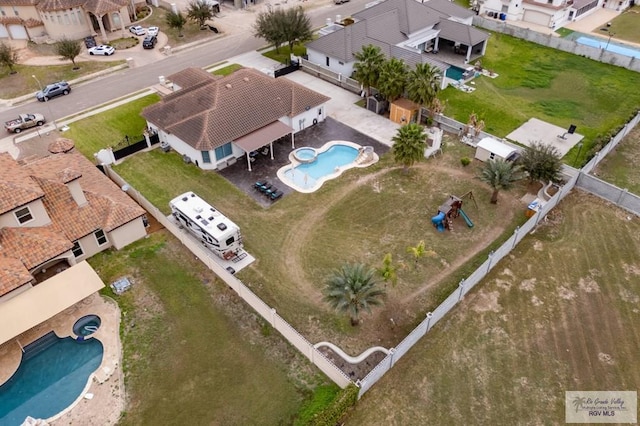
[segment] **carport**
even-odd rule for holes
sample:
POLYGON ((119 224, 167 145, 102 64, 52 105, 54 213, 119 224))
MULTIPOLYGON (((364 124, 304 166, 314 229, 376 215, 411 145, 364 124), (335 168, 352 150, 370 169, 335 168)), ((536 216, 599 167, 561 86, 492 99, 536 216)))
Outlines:
POLYGON ((244 150, 247 160, 248 170, 252 171, 251 165, 252 159, 250 153, 269 144, 270 157, 272 161, 274 159, 273 148, 273 141, 290 134, 291 138, 292 149, 295 149, 294 140, 293 128, 279 121, 276 121, 270 124, 248 134, 238 139, 233 143, 244 150))

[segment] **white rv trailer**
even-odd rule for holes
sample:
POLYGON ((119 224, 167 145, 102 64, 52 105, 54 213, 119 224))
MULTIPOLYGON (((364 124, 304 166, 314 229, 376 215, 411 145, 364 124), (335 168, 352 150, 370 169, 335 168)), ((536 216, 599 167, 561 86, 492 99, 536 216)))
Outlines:
POLYGON ((243 247, 241 234, 238 226, 201 198, 192 192, 187 192, 171 200, 170 205, 174 218, 200 240, 202 244, 222 258, 228 260, 234 258, 243 247))

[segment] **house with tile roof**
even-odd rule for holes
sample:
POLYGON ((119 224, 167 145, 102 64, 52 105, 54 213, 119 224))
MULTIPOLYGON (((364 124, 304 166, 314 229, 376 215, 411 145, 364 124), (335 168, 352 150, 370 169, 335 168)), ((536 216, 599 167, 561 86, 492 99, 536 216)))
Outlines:
POLYGON ((484 55, 486 50, 489 34, 472 27, 472 20, 475 13, 446 0, 430 0, 422 2, 414 0, 385 0, 352 15, 354 22, 348 25, 331 24, 332 31, 307 44, 308 61, 346 76, 352 76, 355 61, 354 55, 367 45, 377 46, 387 58, 400 58, 411 68, 420 63, 428 63, 444 72, 451 66, 441 57, 445 54, 455 55, 466 64, 484 55))
POLYGON ((120 30, 124 33, 126 26, 130 24, 135 17, 135 2, 128 0, 0 0, 0 39, 21 40, 28 40, 36 42, 55 41, 65 38, 73 40, 81 39, 87 36, 98 35, 106 43, 107 33, 120 30))
POLYGON ((0 153, 0 303, 41 284, 57 273, 65 270, 93 255, 112 247, 119 249, 145 236, 145 211, 88 160, 76 151, 48 156, 26 164, 17 163, 8 153, 0 153))
POLYGON ((284 78, 275 78, 253 69, 242 68, 227 76, 217 77, 197 68, 189 68, 167 77, 176 91, 166 96, 158 103, 144 109, 142 114, 151 130, 157 132, 162 143, 169 146, 202 169, 217 170, 224 168, 245 156, 249 170, 251 170, 251 153, 268 145, 273 160, 273 142, 283 137, 290 138, 293 149, 295 133, 325 120, 327 114, 326 105, 330 98, 284 78))

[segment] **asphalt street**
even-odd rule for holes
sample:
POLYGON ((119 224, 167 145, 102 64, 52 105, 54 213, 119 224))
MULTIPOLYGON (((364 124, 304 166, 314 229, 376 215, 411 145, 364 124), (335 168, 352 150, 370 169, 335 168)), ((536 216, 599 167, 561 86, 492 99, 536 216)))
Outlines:
MULTIPOLYGON (((175 52, 156 62, 147 65, 121 70, 75 86, 71 95, 54 99, 47 104, 35 100, 0 110, 0 124, 12 119, 21 113, 42 113, 49 121, 53 119, 57 120, 97 106, 149 87, 159 82, 158 76, 167 76, 188 67, 204 67, 224 61, 236 56, 265 46, 264 40, 256 38, 243 24, 242 28, 231 29, 228 35, 194 47, 175 52)), ((364 8, 366 0, 354 0, 340 5, 325 5, 306 11, 315 29, 324 25, 327 18, 334 18, 338 14, 345 17, 364 8)))

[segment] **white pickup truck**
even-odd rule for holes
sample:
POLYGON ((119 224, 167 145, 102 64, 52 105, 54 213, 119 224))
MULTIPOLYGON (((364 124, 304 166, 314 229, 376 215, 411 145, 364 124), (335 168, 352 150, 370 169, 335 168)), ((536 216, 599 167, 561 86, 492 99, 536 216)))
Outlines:
POLYGON ((35 113, 33 114, 20 114, 18 118, 5 122, 5 129, 9 132, 15 133, 19 133, 23 130, 33 127, 38 126, 42 126, 46 121, 43 115, 35 113))

